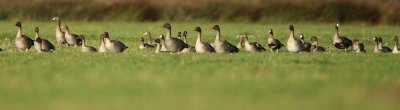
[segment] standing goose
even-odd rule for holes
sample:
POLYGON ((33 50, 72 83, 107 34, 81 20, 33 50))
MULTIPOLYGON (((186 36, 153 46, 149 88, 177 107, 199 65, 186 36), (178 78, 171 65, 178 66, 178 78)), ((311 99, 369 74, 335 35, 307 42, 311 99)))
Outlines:
POLYGON ((213 28, 216 32, 216 36, 214 44, 214 48, 217 53, 235 53, 239 52, 239 49, 237 47, 225 40, 223 42, 221 39, 221 34, 219 25, 214 25, 213 28))
POLYGON ((333 43, 336 48, 341 49, 345 49, 345 52, 347 52, 347 49, 353 44, 351 40, 344 36, 340 36, 339 33, 339 23, 337 23, 335 27, 336 31, 335 29, 335 33, 333 37, 333 43))
POLYGON ((139 46, 139 49, 152 48, 154 48, 154 46, 150 44, 146 43, 145 43, 143 38, 141 38, 139 46))
POLYGON ((293 25, 290 25, 290 35, 287 42, 287 46, 286 46, 288 51, 291 53, 296 52, 300 52, 304 50, 304 46, 301 40, 297 38, 296 39, 294 33, 294 29, 293 25))
POLYGON ((101 43, 99 47, 99 52, 107 52, 107 48, 106 50, 105 45, 104 38, 102 38, 106 35, 102 34, 100 36, 100 43, 101 43))
POLYGON ((78 36, 80 37, 81 40, 82 38, 82 47, 81 51, 84 52, 97 52, 96 48, 95 48, 91 46, 86 45, 86 40, 84 36, 82 35, 78 36))
POLYGON ((353 41, 352 50, 353 52, 360 53, 365 53, 366 51, 364 48, 364 44, 359 41, 358 39, 354 39, 353 41))
POLYGON ((150 32, 145 32, 143 35, 148 37, 148 39, 147 43, 151 45, 156 46, 152 43, 153 41, 152 40, 152 36, 150 32))
POLYGON ((311 44, 310 49, 311 52, 324 52, 327 50, 323 47, 318 45, 318 38, 316 36, 312 36, 310 39, 311 44))
POLYGON ((34 45, 36 49, 36 50, 40 50, 45 52, 53 50, 55 50, 54 45, 52 43, 45 39, 42 39, 39 35, 39 28, 37 27, 35 27, 35 40, 34 45), (41 42, 37 42, 38 40, 36 39, 40 39, 39 41, 41 42))
POLYGON ((244 43, 243 45, 244 41, 244 37, 242 37, 239 35, 238 34, 237 38, 239 41, 237 45, 235 46, 239 49, 244 48, 244 43))
POLYGON ((206 42, 202 42, 201 40, 202 34, 201 36, 202 31, 201 33, 201 29, 200 27, 196 27, 195 30, 197 33, 198 31, 198 34, 195 46, 195 51, 198 53, 206 53, 215 52, 214 48, 208 43, 206 42))
POLYGON ((393 51, 388 47, 384 46, 383 46, 382 42, 382 38, 380 37, 374 37, 375 44, 374 51, 376 53, 388 53, 393 51))
POLYGON ((15 26, 19 27, 18 28, 17 34, 15 39, 16 47, 17 47, 22 50, 25 50, 25 52, 29 52, 28 51, 34 44, 32 39, 25 35, 22 35, 22 25, 20 21, 17 21, 15 26))
POLYGON ((108 32, 104 32, 103 37, 106 50, 110 52, 122 52, 128 48, 125 44, 120 41, 116 40, 111 40, 109 37, 109 36, 108 32))
POLYGON ((184 48, 188 48, 190 46, 188 45, 181 40, 177 38, 173 38, 171 35, 171 25, 169 23, 165 23, 163 26, 163 28, 167 29, 167 34, 165 39, 164 39, 166 44, 165 46, 168 51, 173 52, 179 52, 183 50, 184 48))
POLYGON ((305 41, 304 39, 304 35, 302 34, 300 34, 300 39, 303 44, 304 48, 303 51, 307 52, 311 52, 310 51, 311 44, 310 43, 305 41))
POLYGON ((247 34, 243 34, 245 35, 241 35, 239 36, 244 38, 244 46, 245 50, 247 50, 249 52, 261 52, 266 50, 262 45, 256 42, 251 42, 251 44, 248 40, 248 38, 247 34))
POLYGON ((396 54, 400 53, 400 51, 398 47, 398 36, 394 36, 392 39, 393 42, 394 40, 394 44, 393 53, 397 53, 396 54))
POLYGON ((65 38, 65 34, 61 29, 61 19, 59 17, 55 17, 51 19, 56 22, 56 36, 55 36, 58 43, 59 44, 66 44, 67 42, 65 38))
POLYGON ((65 29, 65 37, 68 45, 71 46, 81 45, 82 42, 80 41, 82 41, 79 37, 79 36, 75 34, 71 34, 71 33, 68 26, 66 25, 62 26, 63 29, 65 29))
POLYGON ((284 46, 279 40, 274 38, 273 31, 272 29, 269 29, 269 32, 270 36, 269 36, 267 41, 268 45, 268 46, 270 49, 272 53, 277 52, 278 52, 280 48, 284 46))

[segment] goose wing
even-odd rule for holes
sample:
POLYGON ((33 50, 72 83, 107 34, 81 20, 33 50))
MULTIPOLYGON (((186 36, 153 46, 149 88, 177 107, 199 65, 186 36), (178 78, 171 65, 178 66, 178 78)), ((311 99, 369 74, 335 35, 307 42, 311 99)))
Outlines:
POLYGON ((253 42, 251 43, 250 44, 257 48, 258 51, 265 51, 266 49, 262 46, 263 45, 257 42, 253 42))
POLYGON ((239 52, 239 49, 237 47, 226 40, 223 41, 224 43, 228 48, 230 52, 234 52, 235 53, 239 52))
POLYGON ((33 40, 29 37, 25 35, 22 35, 22 37, 24 41, 25 42, 26 42, 29 47, 34 45, 34 40, 33 40))
POLYGON ((116 45, 123 50, 127 48, 128 48, 125 44, 120 41, 116 40, 112 40, 111 42, 112 42, 116 45))
POLYGON ((44 45, 48 47, 50 51, 51 49, 54 50, 55 50, 55 48, 53 44, 46 39, 42 39, 42 45, 44 45))

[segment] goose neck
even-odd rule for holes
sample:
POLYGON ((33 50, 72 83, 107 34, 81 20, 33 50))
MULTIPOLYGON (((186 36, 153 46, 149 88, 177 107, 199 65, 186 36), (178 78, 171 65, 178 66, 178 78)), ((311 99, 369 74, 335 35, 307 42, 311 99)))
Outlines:
POLYGON ((216 37, 215 41, 221 41, 220 37, 221 35, 219 30, 217 30, 216 33, 216 37))
POLYGON ((166 38, 169 39, 171 38, 171 29, 167 29, 167 33, 166 38))
POLYGON ((21 37, 22 35, 22 27, 18 27, 17 36, 17 37, 21 37))
POLYGON ((394 43, 394 50, 398 50, 398 42, 397 39, 394 43))
POLYGON ((150 34, 149 37, 148 43, 152 45, 152 39, 150 34))
POLYGON ((201 32, 198 32, 197 38, 196 42, 198 43, 201 42, 201 32))
POLYGON ((37 32, 35 32, 35 39, 39 37, 39 33, 37 32))
POLYGON ((155 53, 160 53, 161 46, 158 42, 156 45, 156 49, 155 53))

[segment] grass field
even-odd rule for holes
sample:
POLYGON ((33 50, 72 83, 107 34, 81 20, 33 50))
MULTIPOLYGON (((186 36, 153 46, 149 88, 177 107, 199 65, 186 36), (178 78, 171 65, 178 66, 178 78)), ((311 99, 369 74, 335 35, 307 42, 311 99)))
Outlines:
MULTIPOLYGON (((144 50, 138 50, 138 41, 144 31, 151 31, 155 37, 166 32, 161 27, 162 23, 104 22, 79 22, 65 21, 64 24, 68 24, 72 32, 86 35, 89 44, 99 47, 98 35, 107 30, 110 34, 111 38, 120 40, 127 44, 130 48, 122 54, 106 53, 81 53, 80 48, 64 47, 57 46, 57 50, 52 53, 39 54, 32 50, 28 53, 18 52, 13 44, 11 48, 4 45, 0 46, 6 51, 0 52, 0 110, 85 110, 132 109, 145 110, 158 109, 209 110, 213 109, 232 110, 255 110, 278 109, 289 110, 294 109, 315 110, 396 110, 400 109, 400 56, 392 54, 378 54, 372 53, 373 45, 372 38, 376 35, 382 36, 385 42, 392 48, 394 43, 388 41, 391 37, 399 32, 399 26, 386 26, 352 25, 345 24, 341 25, 341 34, 354 38, 361 39, 366 46, 368 53, 364 54, 345 53, 335 49, 330 41, 334 31, 334 24, 295 23, 296 34, 304 33, 307 39, 312 35, 318 36, 320 40, 320 45, 330 47, 331 52, 323 53, 312 53, 290 54, 284 49, 278 54, 273 54, 269 52, 259 53, 249 53, 242 51, 237 54, 154 54, 154 49, 144 50)), ((220 23, 223 37, 236 44, 235 35, 246 31, 252 41, 256 40, 265 44, 267 35, 267 29, 274 29, 277 38, 286 43, 289 24, 220 23)), ((172 23, 173 32, 188 30, 189 34, 189 41, 193 46, 195 37, 194 26, 202 26, 204 34, 204 40, 213 41, 215 32, 210 28, 216 23, 172 23)), ((33 38, 34 26, 40 26, 42 38, 48 39, 54 43, 54 33, 55 24, 51 22, 26 22, 22 21, 25 34, 33 38)), ((1 42, 8 36, 15 37, 16 29, 14 21, 0 21, 0 34, 1 42)))

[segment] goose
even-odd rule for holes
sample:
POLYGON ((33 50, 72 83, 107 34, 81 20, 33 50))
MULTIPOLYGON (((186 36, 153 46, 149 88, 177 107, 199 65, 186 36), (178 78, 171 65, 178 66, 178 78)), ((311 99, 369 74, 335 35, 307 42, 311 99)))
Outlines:
POLYGON ((340 49, 344 49, 346 53, 347 51, 347 49, 353 44, 351 40, 344 36, 340 36, 339 33, 339 23, 337 23, 335 27, 336 30, 334 35, 333 38, 333 43, 336 48, 340 49))
POLYGON ((213 28, 216 32, 216 37, 214 43, 214 48, 217 53, 238 53, 239 51, 239 49, 235 46, 229 42, 225 40, 223 42, 221 39, 221 34, 219 25, 214 25, 213 28))
POLYGON ((100 36, 100 41, 99 52, 107 52, 107 48, 106 50, 105 45, 104 38, 102 38, 106 35, 102 34, 100 36))
POLYGON ((57 40, 58 44, 66 44, 67 42, 65 38, 65 33, 61 30, 60 26, 61 28, 61 19, 58 17, 53 17, 52 20, 56 22, 56 34, 55 38, 56 36, 56 42, 57 40))
POLYGON ((120 41, 116 40, 111 40, 109 37, 109 36, 108 32, 104 32, 103 37, 106 50, 110 52, 122 52, 128 48, 125 44, 120 41))
POLYGON ((162 35, 161 34, 159 38, 155 40, 156 44, 156 48, 155 53, 157 54, 158 53, 167 52, 169 51, 165 51, 161 50, 163 44, 164 46, 165 44, 164 36, 162 35))
POLYGON ((242 36, 241 38, 239 34, 237 37, 237 38, 239 41, 237 45, 235 46, 239 49, 245 48, 244 47, 244 43, 243 45, 244 39, 242 36))
POLYGON ((188 44, 187 39, 187 33, 188 35, 187 31, 184 31, 182 37, 184 38, 182 39, 184 43, 188 44))
POLYGON ((382 42, 382 38, 380 37, 374 37, 375 44, 374 51, 376 53, 388 53, 393 51, 388 47, 384 46, 383 46, 382 42))
POLYGON ((42 39, 39 35, 39 28, 37 27, 35 27, 35 40, 34 45, 37 51, 38 50, 43 51, 45 52, 53 50, 55 50, 54 45, 52 43, 45 39, 42 39), (40 42, 39 43, 37 39, 39 39, 40 42))
POLYGON ((20 21, 17 21, 15 26, 19 27, 18 28, 17 34, 15 40, 16 47, 20 49, 21 50, 25 50, 25 52, 29 52, 28 51, 34 44, 32 39, 27 36, 22 34, 22 25, 20 21))
POLYGON ((195 52, 195 47, 192 46, 188 44, 187 39, 187 33, 188 35, 187 31, 185 31, 182 33, 182 37, 181 35, 182 39, 180 40, 184 40, 182 41, 188 45, 188 47, 183 49, 181 52, 182 53, 191 53, 195 52))
POLYGON ((310 43, 311 47, 310 45, 310 51, 313 52, 324 52, 327 50, 323 47, 318 45, 318 38, 316 36, 312 36, 310 39, 311 45, 310 43))
POLYGON ((86 45, 86 40, 84 36, 85 35, 81 35, 79 36, 81 40, 82 38, 82 47, 81 51, 85 53, 86 52, 97 52, 96 48, 95 48, 91 46, 86 45))
POLYGON ((82 41, 79 37, 79 36, 75 34, 71 34, 68 26, 66 25, 62 26, 63 29, 65 29, 65 37, 68 45, 70 46, 75 45, 73 46, 80 45, 81 45, 82 41))
POLYGON ((365 53, 366 51, 364 48, 364 44, 359 41, 358 39, 354 39, 353 41, 352 50, 353 52, 360 53, 365 53))
POLYGON ((183 41, 182 38, 182 33, 180 32, 177 33, 177 38, 183 41))
POLYGON ((143 35, 148 37, 148 39, 147 43, 151 45, 156 46, 151 42, 153 42, 152 39, 152 34, 151 33, 147 31, 147 33, 146 31, 143 35))
POLYGON ((47 52, 51 52, 49 51, 45 51, 42 49, 42 45, 39 44, 42 44, 42 39, 39 37, 35 39, 34 42, 36 49, 37 52, 40 53, 47 52))
POLYGON ((145 43, 143 38, 141 38, 139 46, 139 49, 152 48, 154 48, 154 46, 150 44, 146 43, 145 43))
POLYGON ((392 54, 393 53, 399 54, 400 52, 399 48, 398 47, 398 36, 394 36, 392 39, 393 42, 394 40, 394 46, 392 54))
POLYGON ((196 27, 195 30, 198 34, 195 46, 195 51, 198 53, 208 53, 215 52, 214 48, 209 44, 211 43, 204 42, 201 40, 202 34, 201 28, 200 27, 196 27))
POLYGON ((290 32, 291 32, 287 42, 287 46, 286 46, 288 51, 291 53, 296 52, 300 52, 304 50, 304 46, 301 40, 297 38, 295 38, 294 31, 294 26, 292 25, 290 25, 290 32))
POLYGON ((262 45, 256 42, 251 42, 251 44, 248 40, 248 38, 247 34, 243 34, 245 35, 239 35, 240 38, 241 36, 244 40, 244 46, 245 50, 247 50, 249 52, 261 52, 266 50, 262 45))
POLYGON ((302 34, 300 34, 300 39, 303 44, 304 48, 303 51, 307 52, 311 52, 310 51, 311 44, 310 43, 305 41, 304 39, 304 35, 302 34))
POLYGON ((271 29, 269 29, 269 32, 270 36, 269 36, 267 41, 268 45, 268 46, 270 49, 272 53, 277 52, 278 52, 280 48, 284 46, 279 40, 274 38, 273 30, 271 29))
POLYGON ((163 28, 167 29, 167 34, 165 40, 164 38, 165 42, 165 46, 168 51, 173 52, 179 52, 183 50, 184 48, 188 48, 190 46, 188 45, 181 40, 176 38, 173 38, 171 35, 171 25, 169 23, 165 23, 163 26, 163 28))

